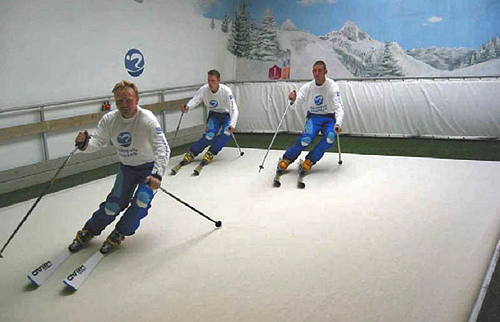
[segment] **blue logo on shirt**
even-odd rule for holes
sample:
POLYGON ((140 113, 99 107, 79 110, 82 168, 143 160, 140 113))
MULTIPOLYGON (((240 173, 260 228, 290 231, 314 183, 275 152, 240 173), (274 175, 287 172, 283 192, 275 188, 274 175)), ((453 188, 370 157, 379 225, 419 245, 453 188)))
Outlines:
POLYGON ((117 137, 117 141, 120 145, 124 147, 128 147, 131 145, 132 141, 132 136, 130 132, 121 132, 117 137))
POLYGON ((323 104, 323 96, 321 95, 317 95, 314 99, 314 103, 318 106, 323 104))
POLYGON ((162 132, 162 131, 161 127, 157 127, 156 129, 156 133, 159 134, 163 133, 162 132))
POLYGON ((143 54, 137 49, 131 49, 126 53, 125 60, 125 67, 130 76, 134 77, 138 77, 139 76, 143 73, 144 69, 145 62, 143 54))
POLYGON ((214 100, 211 100, 209 103, 211 107, 217 107, 218 105, 218 101, 214 100))

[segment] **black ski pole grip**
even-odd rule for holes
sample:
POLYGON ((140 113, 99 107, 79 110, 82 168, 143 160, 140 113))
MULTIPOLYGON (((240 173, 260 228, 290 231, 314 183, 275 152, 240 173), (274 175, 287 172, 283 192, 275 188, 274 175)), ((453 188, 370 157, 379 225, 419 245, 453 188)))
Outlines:
POLYGON ((79 150, 83 150, 89 141, 90 137, 90 136, 87 131, 84 131, 85 136, 85 140, 83 142, 75 143, 75 145, 79 150))

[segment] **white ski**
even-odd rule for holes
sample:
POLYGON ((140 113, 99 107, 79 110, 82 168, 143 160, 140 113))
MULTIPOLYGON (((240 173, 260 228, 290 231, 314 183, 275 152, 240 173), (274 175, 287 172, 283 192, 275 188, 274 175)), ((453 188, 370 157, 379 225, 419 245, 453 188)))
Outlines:
POLYGON ((297 183, 297 187, 301 189, 304 189, 305 187, 305 183, 303 181, 304 176, 300 174, 298 176, 297 183))
POLYGON ((281 187, 281 183, 280 181, 281 175, 277 174, 275 174, 275 177, 273 179, 273 186, 276 187, 281 187))
POLYGON ((73 253, 68 250, 70 249, 66 248, 54 258, 46 261, 36 268, 30 273, 27 276, 30 281, 37 286, 41 286, 58 268, 61 264, 65 262, 73 253))
POLYGON ((105 256, 99 251, 97 251, 86 261, 81 265, 74 270, 63 282, 69 287, 75 291, 82 285, 91 274, 94 269, 95 269, 105 256))

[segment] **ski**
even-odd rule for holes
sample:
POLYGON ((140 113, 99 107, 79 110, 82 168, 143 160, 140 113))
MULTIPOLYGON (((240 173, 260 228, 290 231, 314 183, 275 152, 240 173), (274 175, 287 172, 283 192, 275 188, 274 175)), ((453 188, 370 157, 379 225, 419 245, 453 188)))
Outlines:
POLYGON ((281 175, 277 174, 275 174, 275 176, 273 180, 273 186, 278 188, 281 187, 281 183, 280 181, 281 175))
POLYGON ((297 187, 301 189, 303 189, 305 188, 305 184, 303 181, 303 179, 306 174, 306 172, 302 167, 303 160, 301 158, 299 161, 299 165, 297 181, 297 187))
POLYGON ((297 181, 297 187, 301 189, 304 189, 305 187, 305 183, 303 181, 304 175, 302 175, 299 173, 297 181))
POLYGON ((30 272, 27 276, 30 281, 37 286, 41 286, 60 266, 73 254, 67 247, 53 258, 43 262, 42 264, 30 272))
POLYGON ((202 160, 195 168, 193 171, 193 174, 196 176, 198 176, 201 172, 204 166, 208 164, 205 160, 202 160))
POLYGON ((184 161, 184 160, 182 161, 174 167, 171 170, 171 175, 176 175, 185 164, 183 163, 184 161))
POLYGON ((78 290, 91 274, 92 272, 99 264, 106 255, 102 254, 99 249, 81 265, 76 268, 63 282, 63 283, 69 287, 74 291, 78 290))

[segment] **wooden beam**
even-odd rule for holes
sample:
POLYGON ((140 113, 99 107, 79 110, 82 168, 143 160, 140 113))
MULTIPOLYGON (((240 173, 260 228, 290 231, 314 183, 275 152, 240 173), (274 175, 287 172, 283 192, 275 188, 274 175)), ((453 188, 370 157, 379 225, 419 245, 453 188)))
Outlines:
MULTIPOLYGON (((88 114, 77 116, 41 122, 9 127, 0 129, 0 141, 29 136, 44 133, 59 131, 71 128, 79 127, 83 128, 85 126, 98 124, 98 122, 106 112, 97 112, 99 113, 88 114)), ((186 98, 171 101, 145 105, 141 107, 151 110, 153 113, 157 114, 165 110, 175 110, 180 109, 181 104, 186 102, 190 99, 186 98)))

